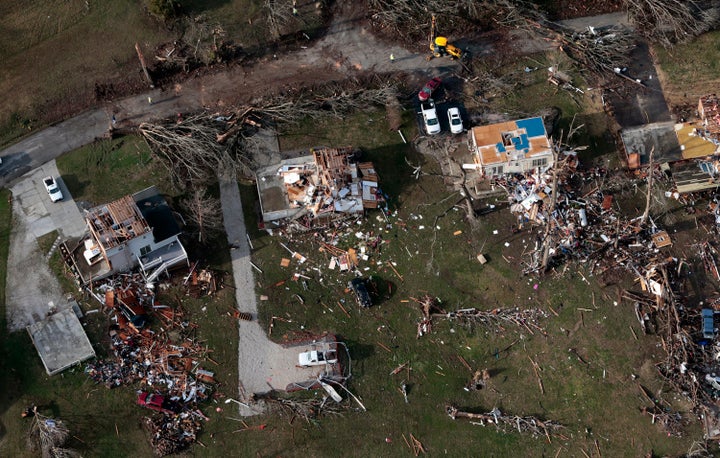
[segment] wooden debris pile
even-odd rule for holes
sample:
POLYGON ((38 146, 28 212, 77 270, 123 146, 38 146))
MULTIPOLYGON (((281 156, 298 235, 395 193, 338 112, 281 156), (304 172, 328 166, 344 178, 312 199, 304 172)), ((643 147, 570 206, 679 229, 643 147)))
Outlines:
POLYGON ((146 416, 143 420, 144 425, 150 433, 150 442, 153 448, 153 451, 156 456, 164 456, 178 453, 186 449, 196 441, 202 425, 201 420, 205 418, 196 412, 188 411, 175 415, 163 414, 151 418, 146 416))
POLYGON ((410 298, 419 304, 420 309, 422 313, 422 317, 417 325, 417 338, 419 338, 426 334, 430 333, 432 330, 432 316, 438 314, 444 314, 445 312, 440 307, 440 300, 429 295, 426 295, 418 299, 410 298))
POLYGON ((555 162, 553 171, 500 178, 492 184, 505 190, 510 204, 510 210, 518 219, 516 227, 535 226, 540 228, 541 233, 531 243, 526 243, 519 258, 511 255, 505 256, 507 262, 520 262, 524 274, 544 273, 572 261, 586 263, 593 274, 597 274, 605 285, 616 282, 628 270, 633 271, 634 266, 649 263, 656 250, 673 245, 669 234, 656 226, 651 218, 648 225, 641 218, 626 218, 614 209, 614 193, 606 188, 605 182, 611 179, 606 169, 601 167, 588 169, 580 169, 575 153, 558 153, 567 157, 555 162))
POLYGON ((718 268, 717 261, 720 254, 718 251, 710 241, 705 241, 705 242, 698 244, 698 252, 703 264, 705 271, 712 276, 715 280, 720 281, 720 271, 718 268))
POLYGON ((198 298, 205 296, 211 296, 217 292, 217 290, 222 288, 222 284, 218 285, 217 276, 214 272, 208 269, 202 269, 198 271, 193 269, 184 283, 186 286, 186 294, 191 297, 198 298))
MULTIPOLYGON (((718 368, 715 356, 717 347, 713 347, 713 351, 704 351, 701 339, 701 320, 698 308, 688 306, 685 302, 686 295, 682 292, 683 284, 679 276, 684 262, 673 258, 655 259, 647 264, 629 263, 644 291, 640 292, 623 292, 621 297, 633 302, 640 325, 645 333, 657 335, 660 339, 660 344, 665 354, 664 360, 655 365, 657 370, 675 392, 684 396, 691 402, 696 413, 706 419, 706 429, 710 430, 710 424, 715 416, 707 413, 716 411, 715 400, 720 398, 720 384, 713 371, 718 368)), ((678 412, 673 412, 668 403, 640 385, 641 393, 651 406, 643 406, 640 411, 649 416, 652 422, 659 425, 669 436, 681 436, 684 420, 678 412)))
POLYGON ((666 432, 668 436, 682 437, 683 418, 679 412, 673 412, 668 404, 663 400, 654 396, 646 387, 639 385, 640 390, 643 396, 651 405, 642 407, 641 410, 642 413, 651 417, 651 422, 660 426, 666 432))
POLYGON ((562 425, 549 420, 541 420, 532 416, 521 417, 517 416, 505 415, 497 407, 487 413, 473 413, 461 411, 455 407, 450 405, 446 407, 446 413, 454 420, 458 418, 466 418, 473 421, 471 423, 482 426, 494 425, 498 431, 505 432, 509 432, 515 430, 519 433, 524 434, 529 434, 533 436, 546 436, 550 441, 550 436, 558 434, 560 430, 564 428, 562 425))
MULTIPOLYGON (((188 320, 180 305, 173 307, 157 304, 154 289, 149 289, 140 274, 125 274, 106 280, 92 291, 93 296, 105 306, 104 311, 110 315, 112 323, 109 334, 114 357, 86 364, 85 373, 96 382, 111 388, 138 383, 144 390, 159 392, 177 407, 177 413, 161 413, 145 422, 151 433, 151 443, 156 455, 161 456, 179 452, 195 441, 201 426, 199 419, 206 418, 197 408, 198 404, 209 399, 214 387, 214 373, 203 368, 203 361, 212 361, 209 355, 211 350, 196 338, 195 333, 197 326, 188 320)), ((196 271, 194 267, 185 280, 200 291, 204 288, 216 288, 212 272, 205 270, 196 271)))

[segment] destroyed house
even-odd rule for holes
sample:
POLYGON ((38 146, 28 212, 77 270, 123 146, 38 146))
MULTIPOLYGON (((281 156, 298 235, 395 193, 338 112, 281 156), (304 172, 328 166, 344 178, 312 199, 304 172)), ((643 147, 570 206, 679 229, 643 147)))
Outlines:
POLYGON ((717 146, 720 145, 720 108, 719 104, 720 100, 714 93, 700 98, 698 106, 698 113, 701 120, 702 128, 698 130, 699 135, 703 138, 717 146))
POLYGON ((284 219, 297 219, 304 216, 319 218, 341 214, 350 214, 361 213, 367 208, 377 208, 384 199, 378 184, 378 176, 371 162, 353 162, 353 148, 333 148, 319 147, 310 149, 310 155, 287 159, 276 165, 257 171, 257 182, 261 208, 264 222, 278 222, 284 219))
POLYGON ((139 266, 149 282, 162 273, 175 266, 187 262, 188 256, 178 237, 181 231, 172 211, 163 197, 155 187, 150 187, 131 196, 126 196, 113 202, 96 207, 85 212, 85 220, 91 236, 84 241, 83 262, 90 266, 99 265, 90 273, 95 280, 115 273, 127 271, 139 266))
POLYGON ((632 170, 647 166, 652 151, 654 164, 660 164, 662 169, 671 173, 678 193, 696 192, 716 188, 720 185, 720 162, 716 159, 720 150, 720 110, 718 106, 719 99, 714 94, 699 98, 698 109, 699 121, 686 123, 660 122, 625 129, 620 133, 627 159, 628 167, 632 170))
POLYGON ((473 156, 474 164, 465 165, 464 168, 479 169, 484 177, 492 177, 514 173, 523 173, 538 169, 545 169, 553 165, 553 152, 541 117, 531 118, 476 127, 472 128, 469 134, 469 148, 473 156))

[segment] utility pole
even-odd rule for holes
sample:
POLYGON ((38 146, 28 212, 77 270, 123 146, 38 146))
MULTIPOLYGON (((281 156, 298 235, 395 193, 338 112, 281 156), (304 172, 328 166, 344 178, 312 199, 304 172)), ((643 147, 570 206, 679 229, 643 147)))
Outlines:
POLYGON ((149 82, 150 88, 154 88, 154 84, 148 72, 144 56, 142 52, 138 43, 136 41, 135 46, 135 47, 141 66, 146 78, 149 82))
POLYGON ((654 173, 653 172, 654 162, 653 164, 654 155, 654 151, 655 147, 653 146, 650 153, 649 160, 649 172, 647 189, 646 200, 646 205, 645 210, 641 218, 640 223, 641 226, 644 225, 649 215, 650 206, 651 202, 651 194, 652 190, 654 173))
POLYGON ((547 213, 548 217, 546 224, 545 232, 543 238, 543 253, 541 263, 541 273, 545 273, 548 266, 550 255, 550 251, 553 243, 552 227, 553 221, 552 214, 555 208, 557 200, 557 187, 558 175, 560 164, 559 155, 557 149, 561 148, 561 144, 557 146, 553 145, 551 148, 554 160, 552 174, 553 179, 552 181, 551 202, 547 213))

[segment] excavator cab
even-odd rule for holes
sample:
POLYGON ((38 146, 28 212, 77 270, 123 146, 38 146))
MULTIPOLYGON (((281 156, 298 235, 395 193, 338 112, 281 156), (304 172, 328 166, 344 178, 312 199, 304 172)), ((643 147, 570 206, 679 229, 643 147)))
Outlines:
POLYGON ((462 50, 459 48, 448 42, 447 37, 436 37, 432 43, 430 48, 433 53, 433 56, 436 57, 448 56, 452 58, 458 59, 462 59, 462 50))
POLYGON ((433 14, 431 26, 430 41, 430 49, 434 57, 448 56, 454 59, 461 59, 463 56, 463 51, 459 48, 448 42, 447 38, 443 36, 435 36, 436 28, 436 19, 433 14))

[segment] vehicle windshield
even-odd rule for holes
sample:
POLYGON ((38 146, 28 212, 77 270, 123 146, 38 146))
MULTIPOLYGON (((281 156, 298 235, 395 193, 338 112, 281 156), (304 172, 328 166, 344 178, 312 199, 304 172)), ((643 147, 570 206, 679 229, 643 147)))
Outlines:
POLYGON ((437 118, 428 118, 427 120, 427 124, 430 126, 438 124, 438 122, 439 122, 437 118))
POLYGON ((48 190, 50 193, 54 193, 58 190, 56 186, 53 185, 48 188, 48 190))
POLYGON ((452 124, 455 125, 457 125, 461 123, 460 119, 456 117, 455 116, 452 120, 452 124))

